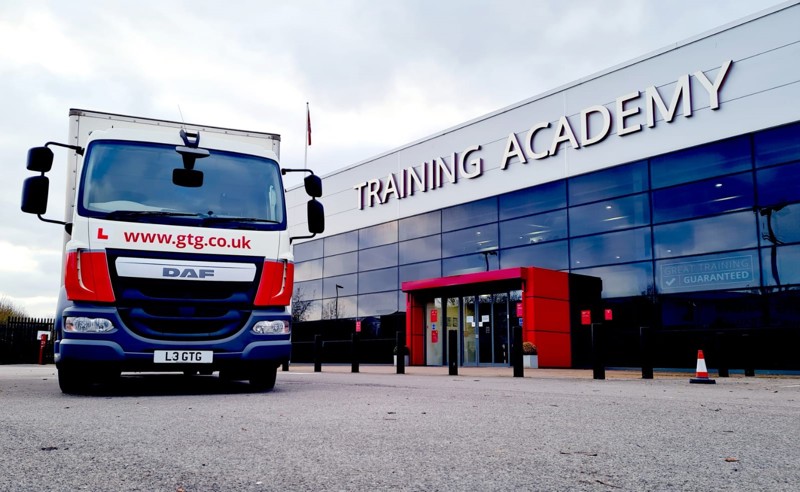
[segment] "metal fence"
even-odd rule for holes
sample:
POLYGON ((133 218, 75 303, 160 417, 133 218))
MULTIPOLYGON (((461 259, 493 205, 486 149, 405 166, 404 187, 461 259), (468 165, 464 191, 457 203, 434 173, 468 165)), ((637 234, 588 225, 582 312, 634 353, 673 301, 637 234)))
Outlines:
POLYGON ((41 345, 40 336, 45 333, 48 337, 43 353, 43 363, 53 363, 54 318, 10 318, 4 323, 0 323, 0 364, 31 364, 38 363, 41 345))

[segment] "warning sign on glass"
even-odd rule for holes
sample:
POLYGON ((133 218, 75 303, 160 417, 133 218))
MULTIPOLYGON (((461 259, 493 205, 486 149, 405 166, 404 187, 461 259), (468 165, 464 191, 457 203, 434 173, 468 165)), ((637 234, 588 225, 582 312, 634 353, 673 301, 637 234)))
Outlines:
POLYGON ((581 324, 584 325, 591 325, 591 311, 589 310, 582 310, 581 313, 581 324))

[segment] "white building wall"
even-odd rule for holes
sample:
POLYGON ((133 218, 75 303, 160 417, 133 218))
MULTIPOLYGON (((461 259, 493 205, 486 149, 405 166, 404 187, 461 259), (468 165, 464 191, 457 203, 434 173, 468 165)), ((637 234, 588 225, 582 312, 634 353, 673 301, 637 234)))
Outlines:
MULTIPOLYGON (((800 28, 800 2, 793 1, 658 51, 439 133, 325 176, 323 182, 327 236, 418 214, 543 183, 795 121, 800 120, 800 28), (358 209, 358 193, 353 186, 374 179, 385 180, 391 172, 400 177, 401 170, 443 157, 450 163, 452 152, 460 153, 476 144, 482 148, 473 156, 483 158, 483 174, 473 179, 459 178, 458 182, 401 199, 391 195, 386 203, 358 209), (576 136, 580 141, 580 111, 594 105, 605 105, 613 116, 609 135, 602 142, 583 148, 573 149, 568 142, 560 144, 556 155, 524 164, 513 157, 505 170, 500 169, 508 135, 514 131, 523 147, 527 132, 537 123, 550 121, 550 128, 539 133, 534 141, 538 147, 549 146, 560 116, 567 116, 576 136), (646 128, 644 91, 648 86, 656 86, 666 104, 670 106, 677 79, 690 73, 693 116, 684 118, 679 104, 677 115, 670 124, 659 117, 653 128, 646 128), (626 108, 641 107, 640 113, 625 120, 626 127, 641 123, 643 130, 620 137, 614 119, 616 98, 636 91, 641 93, 638 99, 627 104, 626 108), (713 83, 719 69, 728 59, 733 61, 719 94, 720 109, 710 110, 708 93, 694 74, 702 70, 713 83)), ((287 192, 292 235, 304 234, 306 230, 305 203, 308 198, 301 187, 287 192)))

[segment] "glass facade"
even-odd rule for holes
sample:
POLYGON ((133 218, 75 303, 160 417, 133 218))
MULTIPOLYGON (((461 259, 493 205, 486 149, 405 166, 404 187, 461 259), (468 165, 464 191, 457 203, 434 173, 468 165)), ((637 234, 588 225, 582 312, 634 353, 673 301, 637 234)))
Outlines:
POLYGON ((303 320, 326 319, 339 299, 339 317, 381 316, 406 310, 401 282, 520 266, 534 266, 595 276, 603 279, 603 298, 615 303, 655 306, 653 320, 644 315, 635 322, 667 327, 707 325, 716 321, 743 327, 796 323, 792 309, 780 310, 800 287, 800 122, 667 154, 362 229, 300 244, 295 249, 297 297, 314 302, 303 320), (733 316, 723 311, 733 306, 757 306, 746 315, 733 316))

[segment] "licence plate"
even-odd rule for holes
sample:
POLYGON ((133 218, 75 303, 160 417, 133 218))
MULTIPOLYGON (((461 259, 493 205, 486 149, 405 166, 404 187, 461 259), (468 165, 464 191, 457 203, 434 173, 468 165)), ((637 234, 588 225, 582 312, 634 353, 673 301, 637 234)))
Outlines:
POLYGON ((198 351, 182 350, 172 351, 156 350, 154 353, 154 363, 213 363, 213 351, 198 351))

